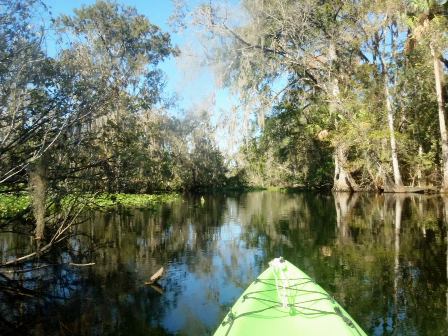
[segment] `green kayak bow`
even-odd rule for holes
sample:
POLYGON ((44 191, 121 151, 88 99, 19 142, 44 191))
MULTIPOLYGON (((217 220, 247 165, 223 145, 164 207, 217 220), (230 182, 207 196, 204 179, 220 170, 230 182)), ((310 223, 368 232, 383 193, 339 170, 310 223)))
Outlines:
POLYGON ((271 261, 268 268, 247 288, 231 309, 215 332, 214 336, 233 335, 254 335, 258 336, 267 335, 271 336, 282 335, 331 336, 362 335, 367 335, 341 306, 325 291, 301 270, 282 258, 276 258, 271 261))

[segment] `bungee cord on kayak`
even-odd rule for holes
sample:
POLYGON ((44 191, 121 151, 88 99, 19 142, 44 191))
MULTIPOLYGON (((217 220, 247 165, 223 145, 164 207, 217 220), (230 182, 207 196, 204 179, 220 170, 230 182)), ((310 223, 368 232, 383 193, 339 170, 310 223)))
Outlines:
POLYGON ((270 262, 270 267, 274 267, 275 273, 274 271, 275 283, 279 300, 281 297, 283 308, 287 308, 287 299, 288 297, 286 293, 286 287, 288 287, 288 280, 282 269, 282 265, 284 261, 283 258, 276 258, 270 262), (282 283, 282 292, 279 291, 279 287, 278 282, 281 281, 282 283), (277 277, 277 273, 280 273, 281 278, 279 280, 277 277))
POLYGON ((260 282, 270 286, 274 285, 268 281, 271 280, 285 281, 298 280, 307 280, 304 282, 298 283, 285 287, 280 288, 284 294, 286 290, 299 292, 309 294, 318 294, 323 296, 315 299, 306 300, 296 303, 285 303, 285 297, 278 301, 257 296, 252 296, 254 293, 255 295, 279 290, 277 283, 274 288, 261 291, 255 291, 247 293, 243 296, 243 301, 250 299, 268 304, 273 304, 263 309, 245 312, 238 315, 233 314, 232 312, 227 315, 228 319, 222 322, 223 327, 224 326, 230 323, 229 330, 230 331, 232 325, 235 320, 242 317, 250 315, 255 315, 271 309, 286 308, 294 309, 297 315, 301 314, 309 316, 312 315, 322 315, 320 314, 336 315, 340 317, 347 325, 353 328, 361 335, 351 319, 345 316, 337 306, 334 306, 334 311, 326 311, 305 306, 301 304, 315 302, 322 300, 330 300, 334 305, 335 301, 332 296, 316 291, 301 289, 295 287, 311 282, 315 283, 311 278, 283 279, 275 278, 277 279, 256 279, 255 282, 260 282))

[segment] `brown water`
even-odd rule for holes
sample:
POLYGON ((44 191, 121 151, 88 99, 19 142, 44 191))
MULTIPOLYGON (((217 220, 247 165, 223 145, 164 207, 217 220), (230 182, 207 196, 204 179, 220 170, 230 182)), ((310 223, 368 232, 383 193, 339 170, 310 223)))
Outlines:
MULTIPOLYGON (((125 212, 91 213, 79 229, 94 238, 95 245, 85 259, 96 262, 94 266, 81 268, 60 267, 48 268, 39 273, 23 275, 23 281, 30 288, 40 288, 45 297, 26 300, 11 300, 0 293, 1 331, 49 335, 54 334, 207 335, 212 333, 236 299, 274 257, 283 256, 307 273, 338 300, 369 335, 446 335, 448 328, 447 248, 447 226, 444 220, 444 201, 440 196, 403 195, 331 194, 289 193, 261 191, 234 195, 205 195, 202 203, 199 196, 186 196, 155 211, 134 210, 125 212), (166 275, 160 282, 161 288, 146 287, 143 282, 161 266, 165 267, 166 275)), ((4 259, 25 249, 30 242, 12 234, 2 234, 0 238, 0 257, 4 259)), ((72 239, 72 247, 82 247, 86 239, 72 239)), ((60 260, 69 260, 71 255, 63 254, 60 260)))

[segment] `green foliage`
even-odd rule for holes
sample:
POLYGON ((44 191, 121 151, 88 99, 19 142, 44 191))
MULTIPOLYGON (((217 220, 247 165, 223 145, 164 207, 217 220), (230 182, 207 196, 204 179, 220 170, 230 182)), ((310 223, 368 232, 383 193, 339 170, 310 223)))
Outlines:
MULTIPOLYGON (((448 2, 427 0, 376 1, 252 0, 240 2, 245 19, 236 22, 229 20, 224 2, 203 3, 193 21, 211 34, 206 35, 211 48, 208 56, 221 66, 216 67, 225 85, 239 93, 247 110, 258 111, 259 119, 263 119, 266 111, 272 109, 265 126, 257 128, 242 148, 238 168, 251 185, 290 185, 325 186, 331 184, 333 167, 334 187, 339 190, 383 190, 395 184, 439 185, 440 181, 441 157, 445 157, 438 123, 438 114, 443 116, 444 102, 437 111, 437 99, 435 88, 433 60, 448 64, 444 58, 448 49, 446 17, 448 2), (278 94, 279 83, 283 85, 288 82, 278 94), (326 136, 322 142, 318 134, 326 136)), ((446 71, 441 74, 442 82, 446 82, 446 71)))
POLYGON ((29 209, 30 205, 30 196, 23 194, 16 195, 8 194, 0 194, 0 219, 10 218, 16 216, 16 215, 24 212, 29 209))
POLYGON ((53 61, 46 56, 41 48, 43 40, 42 33, 43 29, 36 18, 41 14, 42 6, 39 1, 29 0, 0 1, 0 147, 0 184, 10 184, 11 189, 15 189, 15 185, 26 182, 24 171, 29 164, 38 158, 53 141, 60 128, 63 116, 56 109, 52 109, 51 101, 57 98, 58 94, 54 91, 55 79, 53 69, 53 61))
POLYGON ((106 1, 98 1, 93 5, 75 10, 74 16, 62 16, 56 22, 60 32, 68 32, 69 47, 62 50, 59 60, 62 73, 69 82, 66 91, 67 97, 78 96, 82 104, 75 106, 90 114, 74 135, 75 144, 67 154, 66 142, 61 144, 63 159, 56 162, 59 171, 75 171, 69 190, 74 187, 85 191, 102 191, 112 193, 148 193, 161 190, 171 190, 192 189, 198 186, 209 187, 221 183, 224 170, 223 161, 209 134, 207 142, 196 141, 195 133, 203 126, 201 118, 193 120, 182 120, 167 116, 162 98, 163 80, 158 64, 169 56, 177 55, 178 51, 171 43, 169 34, 163 32, 133 8, 106 1))
MULTIPOLYGON (((74 201, 85 206, 84 210, 101 209, 107 209, 119 206, 125 208, 155 208, 162 203, 170 202, 177 199, 179 195, 175 193, 151 194, 126 194, 122 193, 114 194, 104 194, 94 194, 66 195, 60 202, 61 206, 66 208, 71 206, 74 201)), ((0 194, 0 219, 7 219, 19 216, 27 212, 31 205, 31 197, 27 194, 0 194)), ((49 211, 50 213, 61 210, 51 205, 49 211)))
POLYGON ((171 194, 124 194, 121 193, 117 194, 104 194, 94 195, 92 198, 87 195, 83 197, 87 203, 89 208, 94 208, 105 209, 114 207, 119 206, 127 208, 156 208, 160 203, 164 203, 172 201, 178 198, 178 195, 173 193, 171 194))
POLYGON ((260 137, 251 139, 242 149, 244 160, 242 167, 246 172, 248 185, 268 187, 270 186, 285 187, 329 188, 331 184, 333 165, 331 157, 331 150, 328 141, 318 139, 319 132, 327 127, 326 121, 320 119, 317 110, 298 107, 288 102, 277 107, 274 114, 266 120, 265 127, 260 137))
POLYGON ((64 62, 70 62, 70 58, 75 56, 75 64, 83 68, 87 67, 91 68, 106 81, 102 85, 110 85, 117 95, 119 89, 121 95, 126 95, 130 92, 134 93, 132 102, 128 101, 134 108, 138 106, 150 108, 160 100, 160 91, 162 87, 162 81, 160 71, 155 67, 168 56, 177 54, 177 49, 172 47, 169 33, 162 32, 160 28, 150 23, 146 17, 138 13, 134 8, 107 1, 98 1, 93 5, 74 10, 74 16, 61 16, 56 23, 60 31, 68 33, 72 48, 63 51, 62 55, 64 62))

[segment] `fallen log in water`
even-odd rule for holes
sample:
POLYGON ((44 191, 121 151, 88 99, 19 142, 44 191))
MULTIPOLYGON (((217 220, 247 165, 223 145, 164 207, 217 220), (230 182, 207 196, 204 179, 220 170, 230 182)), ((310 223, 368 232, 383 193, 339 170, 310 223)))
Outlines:
POLYGON ((146 280, 145 285, 152 285, 158 281, 164 274, 164 267, 161 267, 159 270, 150 277, 149 281, 147 281, 146 280))
POLYGON ((431 186, 399 186, 395 187, 385 187, 383 191, 383 192, 388 193, 437 193, 438 191, 439 190, 435 187, 431 186))

